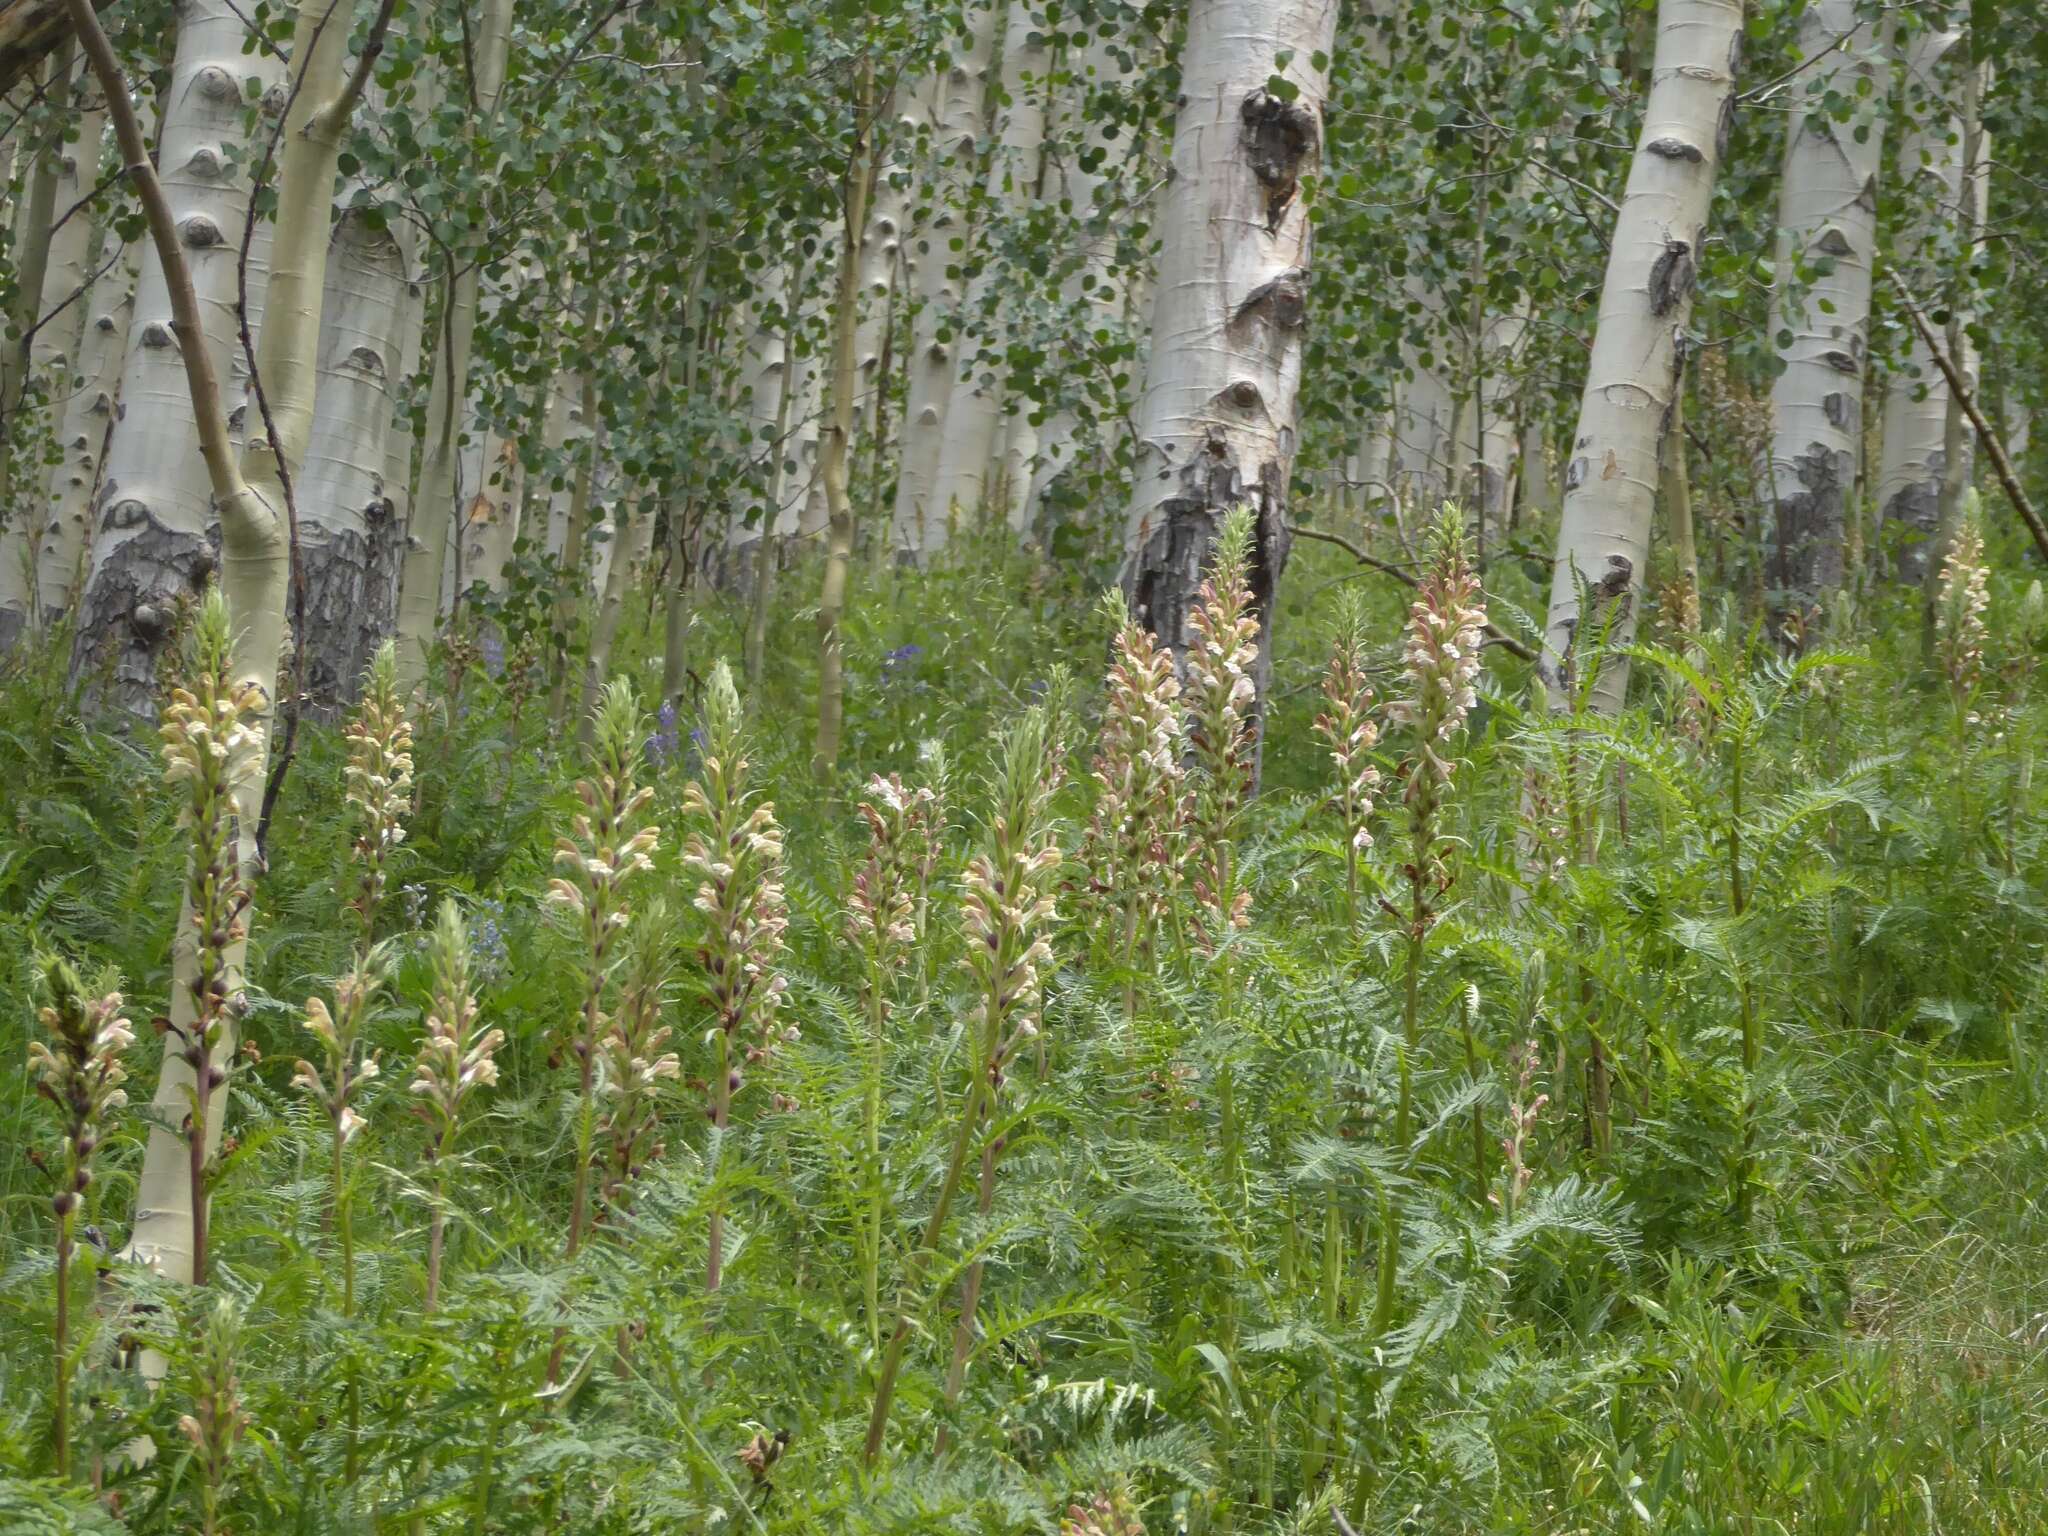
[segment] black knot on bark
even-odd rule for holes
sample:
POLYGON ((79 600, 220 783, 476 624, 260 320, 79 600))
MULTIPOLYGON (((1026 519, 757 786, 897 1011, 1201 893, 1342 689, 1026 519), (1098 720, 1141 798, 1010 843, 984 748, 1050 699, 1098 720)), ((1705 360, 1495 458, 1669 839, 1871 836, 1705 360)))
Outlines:
POLYGON ((1703 163, 1705 155, 1698 145, 1674 136, 1664 136, 1651 141, 1645 147, 1647 152, 1658 157, 1673 160, 1681 160, 1696 164, 1703 163))
POLYGON ((1649 277, 1648 289, 1653 314, 1661 318, 1690 296, 1695 281, 1696 269, 1691 244, 1683 240, 1667 239, 1663 250, 1653 264, 1649 277))
POLYGON ((1277 229, 1297 190, 1303 163, 1318 147, 1316 114, 1297 100, 1287 101, 1260 88, 1247 95, 1240 109, 1247 162, 1266 192, 1266 221, 1269 232, 1277 229))

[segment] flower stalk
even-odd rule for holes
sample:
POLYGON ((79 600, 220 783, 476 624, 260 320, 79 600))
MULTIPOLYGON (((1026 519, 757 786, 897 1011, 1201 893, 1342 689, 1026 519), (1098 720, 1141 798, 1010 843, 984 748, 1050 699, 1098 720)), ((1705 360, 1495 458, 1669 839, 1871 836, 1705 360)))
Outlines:
POLYGON ((499 1075, 494 1055, 505 1039, 502 1029, 479 1030, 479 1010, 473 987, 473 958, 467 926, 453 898, 444 899, 431 940, 434 978, 432 1000, 425 1022, 425 1033, 410 1085, 416 1111, 427 1124, 430 1134, 425 1153, 433 1186, 424 1310, 430 1314, 436 1312, 441 1291, 449 1173, 465 1111, 476 1090, 496 1084, 499 1075))
POLYGON ((410 807, 412 783, 412 731, 398 686, 394 644, 387 638, 366 669, 360 706, 344 731, 347 744, 346 799, 359 821, 353 852, 360 869, 358 891, 350 903, 360 922, 358 954, 366 954, 375 938, 376 921, 387 882, 390 859, 405 837, 404 818, 410 807))
POLYGON ((192 1284, 207 1284, 208 1191, 212 1172, 207 1155, 207 1128, 216 1097, 226 1084, 229 1062, 223 1047, 233 1024, 235 983, 229 963, 246 934, 246 915, 251 899, 235 847, 235 792, 254 773, 262 748, 262 720, 266 702, 261 689, 234 680, 228 607, 217 589, 210 589, 199 609, 189 686, 173 687, 160 730, 167 782, 182 794, 181 818, 192 843, 185 904, 197 956, 187 990, 192 1022, 182 1027, 165 1018, 157 1023, 193 1074, 181 1136, 187 1147, 191 1210, 192 1284))
POLYGON ((72 965, 52 955, 41 962, 41 991, 48 1000, 39 1010, 39 1021, 50 1039, 29 1045, 29 1065, 35 1076, 35 1091, 54 1107, 60 1123, 62 1162, 54 1172, 55 1276, 53 1444, 58 1477, 71 1476, 70 1408, 72 1360, 70 1336, 71 1270, 77 1220, 92 1180, 93 1157, 104 1138, 107 1119, 126 1103, 121 1056, 134 1039, 118 990, 90 997, 72 965))
POLYGON ((868 852, 855 877, 848 903, 847 935, 863 958, 862 999, 870 1037, 863 1112, 867 1211, 859 1249, 871 1349, 880 1350, 879 1274, 885 1194, 880 1138, 881 1104, 891 997, 917 938, 918 906, 935 847, 932 824, 937 799, 930 787, 907 788, 898 775, 872 777, 857 808, 868 834, 868 852))
MULTIPOLYGON (((1058 918, 1052 881, 1061 859, 1047 807, 1056 786, 1046 713, 1033 707, 1005 731, 986 843, 964 872, 962 918, 966 966, 977 998, 967 1029, 974 1051, 972 1075, 958 1112, 947 1166, 921 1240, 905 1265, 893 1327, 879 1367, 863 1458, 872 1466, 881 1451, 907 1342, 917 1319, 921 1281, 943 1235, 984 1121, 992 1131, 995 1107, 1017 1050, 1037 1033, 1040 971, 1053 959, 1047 931, 1058 918)), ((948 1385, 949 1402, 964 1371, 963 1339, 970 1341, 981 1275, 978 1262, 967 1274, 948 1385)), ((982 1152, 990 1174, 981 1181, 980 1202, 985 1213, 993 1201, 993 1161, 1001 1148, 991 1133, 982 1152)))
POLYGON ((569 834, 558 839, 555 860, 559 873, 551 881, 545 903, 570 917, 582 939, 582 999, 570 1045, 578 1070, 577 1154, 565 1259, 574 1260, 588 1232, 595 1123, 596 1053, 607 1024, 604 1007, 623 934, 630 922, 629 883, 652 867, 651 854, 658 844, 659 828, 639 823, 653 791, 637 782, 636 772, 646 732, 641 710, 629 683, 617 681, 607 685, 595 712, 590 771, 575 787, 582 807, 574 816, 569 834))
POLYGON ((1121 590, 1111 589, 1103 605, 1115 631, 1115 653, 1106 678, 1107 695, 1097 752, 1091 770, 1099 791, 1085 840, 1084 857, 1091 874, 1091 887, 1115 917, 1120 966, 1124 976, 1124 1014, 1127 1024, 1136 1016, 1137 956, 1150 951, 1155 928, 1168 909, 1169 869, 1181 834, 1185 739, 1179 708, 1181 689, 1168 651, 1132 616, 1121 590))
MULTIPOLYGON (((752 772, 742 725, 744 712, 729 668, 721 659, 710 676, 700 777, 686 785, 682 808, 689 830, 681 862, 700 879, 692 903, 702 919, 697 957, 703 997, 711 1016, 707 1037, 715 1053, 710 1076, 702 1084, 715 1137, 728 1129, 733 1098, 744 1082, 744 1067, 764 1063, 779 1043, 796 1035, 778 1024, 778 1009, 787 981, 776 969, 788 920, 782 884, 783 842, 772 802, 756 802, 747 784, 752 772)), ((707 1294, 720 1289, 724 1259, 724 1208, 715 1199, 708 1217, 707 1294)))
POLYGON ((1253 784, 1257 692, 1253 675, 1259 651, 1259 625, 1248 580, 1253 536, 1253 510, 1242 503, 1225 514, 1214 547, 1211 564, 1188 622, 1192 634, 1185 659, 1190 739, 1198 772, 1193 819, 1195 863, 1194 890, 1203 942, 1211 949, 1219 948, 1230 933, 1250 926, 1251 892, 1240 888, 1233 857, 1237 826, 1253 784))
POLYGON ((1345 851, 1347 928, 1355 928, 1359 915, 1361 856, 1373 845, 1369 826, 1380 775, 1371 757, 1379 735, 1370 713, 1374 696, 1364 667, 1367 650, 1365 608, 1354 591, 1347 591, 1338 616, 1337 630, 1323 684, 1326 705, 1315 721, 1315 730, 1327 740, 1338 783, 1331 801, 1340 819, 1345 851))

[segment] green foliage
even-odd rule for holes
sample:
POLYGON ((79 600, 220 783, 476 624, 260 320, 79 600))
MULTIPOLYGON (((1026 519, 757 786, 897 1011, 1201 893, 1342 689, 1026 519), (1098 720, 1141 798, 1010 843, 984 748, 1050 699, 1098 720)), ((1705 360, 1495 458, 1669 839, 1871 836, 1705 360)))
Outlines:
MULTIPOLYGON (((1308 726, 1336 623, 1369 669, 1389 673, 1403 606, 1391 586, 1280 631, 1265 782, 1236 831, 1252 921, 1213 957, 1163 931, 1146 985, 1127 1004, 1118 933, 1080 893, 1092 779, 1058 787, 1060 916, 1027 991, 1043 990, 1037 1034, 988 1042, 976 1019, 1018 1006, 997 972, 962 965, 961 872, 972 847, 996 849, 974 898, 997 913, 1055 740, 1093 731, 1094 689, 1045 714, 1024 704, 1031 679, 1102 662, 1099 622, 1051 572, 961 564, 876 581, 847 645, 855 765, 932 782, 915 744, 944 743, 936 870, 876 1048, 866 955, 844 937, 867 826, 804 771, 806 674, 779 646, 762 695, 741 704, 723 668, 674 722, 638 719, 623 685, 600 706, 598 766, 649 784, 664 832, 619 973, 605 977, 593 1111, 554 1052, 584 999, 587 935, 538 916, 578 762, 486 674, 466 678, 461 711, 429 709, 414 749, 420 810, 393 858, 389 1002, 363 1023, 387 1070, 363 1084, 347 1154, 356 1295, 343 1309, 323 1116, 289 1088, 302 999, 346 972, 354 943, 340 741, 312 728, 277 814, 252 930, 248 1004, 213 1215, 214 1299, 127 1276, 117 1253, 148 1119, 124 1117, 98 1151, 78 1249, 158 1311, 77 1322, 75 1464, 102 1467, 118 1516, 49 1481, 47 1192, 17 1160, 0 1177, 0 1512, 20 1530, 187 1530, 212 1496, 222 1529, 328 1530, 421 1517, 427 1529, 1052 1531, 1071 1506, 1124 1488, 1148 1531, 1472 1530, 2024 1531, 2048 1487, 2035 1421, 2048 1392, 2035 1349, 2047 1236, 2032 1194, 2048 1062, 2033 1036, 2043 996, 2042 804, 2026 773, 2045 720, 2013 637, 2030 644, 2027 598, 1994 570, 1976 736, 1957 759, 1947 687, 1903 644, 1783 661, 1740 630, 1637 652, 1640 705, 1619 719, 1524 717, 1502 673, 1485 677, 1437 835, 1454 851, 1417 983, 1412 1141, 1396 1144, 1407 934, 1404 811, 1381 805, 1352 923, 1326 744, 1308 726), (663 887, 683 906, 706 875, 675 863, 683 780, 740 751, 786 831, 783 1032, 719 1132, 691 1111, 713 1062, 692 920, 639 926, 663 887), (503 1042, 454 1139, 406 1106, 424 1015, 467 987, 503 1042), (963 1192, 925 1261, 913 1263, 975 1080, 995 1064, 1007 1079, 987 1124, 1001 1162, 986 1205, 963 1192), (910 1332, 883 1456, 860 1473, 880 1338, 871 1311, 907 1285, 910 1332), (1527 1193, 1498 1205, 1510 1108, 1546 1094, 1523 1144, 1527 1193), (167 1384, 144 1392, 114 1354, 129 1327, 168 1355, 167 1384), (588 1241, 563 1254, 579 1155, 603 1184, 588 1241), (957 1397, 945 1391, 962 1284, 981 1266, 957 1397), (445 1277, 422 1309, 429 1214, 445 1215, 445 1277), (1609 1074, 1605 1151, 1588 1131, 1594 1041, 1609 1074), (1397 1234, 1392 1312, 1375 1321, 1382 1236, 1397 1234), (724 1219, 722 1285, 702 1285, 712 1214, 724 1219), (1047 582, 1045 605, 963 601, 1047 582), (160 1448, 146 1467, 117 1454, 140 1432, 160 1448), (590 1123, 626 1143, 578 1152, 590 1123)), ((162 1009, 178 876, 170 796, 145 756, 74 721, 26 729, 43 695, 29 679, 0 695, 7 827, 0 968, 22 980, 39 945, 120 969, 137 1019, 162 1009)), ((22 1079, 0 1094, 0 1133, 22 1145, 34 1114, 22 1079)), ((739 600, 702 614, 706 653, 738 639, 739 600)), ((654 635, 628 626, 617 675, 645 675, 654 635)), ((1374 753, 1388 783, 1413 731, 1390 723, 1374 753)))

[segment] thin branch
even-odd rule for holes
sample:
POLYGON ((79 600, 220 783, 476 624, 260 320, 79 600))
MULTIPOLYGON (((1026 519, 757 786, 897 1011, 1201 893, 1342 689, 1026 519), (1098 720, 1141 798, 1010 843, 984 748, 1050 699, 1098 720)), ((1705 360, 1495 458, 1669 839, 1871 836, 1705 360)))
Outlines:
POLYGON ((1972 424, 2011 503, 2026 524, 2041 555, 2048 560, 2048 531, 2021 485, 2003 443, 1981 413, 1963 377, 1942 346, 1908 288, 1902 275, 1894 268, 1888 271, 1905 311, 1950 387, 1952 395, 1972 424))
MULTIPOLYGON (((1403 567, 1377 559, 1343 537, 1321 530, 1290 524, 1288 528, 1289 535, 1328 543, 1343 549, 1361 564, 1394 578, 1413 590, 1419 586, 1418 578, 1403 567)), ((1518 658, 1533 663, 1537 659, 1535 653, 1521 642, 1504 632, 1489 620, 1485 626, 1490 643, 1496 644, 1518 658)))
POLYGON ((345 127, 365 93, 385 46, 396 0, 381 0, 380 7, 367 32, 355 69, 339 95, 320 114, 338 131, 345 127))

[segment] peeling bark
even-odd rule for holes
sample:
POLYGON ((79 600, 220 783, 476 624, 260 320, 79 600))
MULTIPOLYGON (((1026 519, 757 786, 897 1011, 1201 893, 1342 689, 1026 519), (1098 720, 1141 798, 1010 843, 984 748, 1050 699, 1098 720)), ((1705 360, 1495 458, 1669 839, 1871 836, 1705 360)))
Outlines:
MULTIPOLYGON (((1704 239, 1714 180, 1725 147, 1741 38, 1742 0, 1660 0, 1655 58, 1643 126, 1612 237, 1585 387, 1565 471, 1563 505, 1539 674, 1554 709, 1572 702, 1578 670, 1575 642, 1581 618, 1581 582, 1590 587, 1596 622, 1612 621, 1609 636, 1621 644, 1632 639, 1638 619, 1662 456, 1681 384, 1680 338, 1690 317, 1694 256, 1704 239), (1693 146, 1698 154, 1669 152, 1672 142, 1693 146)), ((1618 713, 1628 685, 1627 659, 1611 654, 1603 660, 1589 704, 1600 713, 1618 713)))
POLYGON ((1180 103, 1172 150, 1173 175, 1158 216, 1162 238, 1146 387, 1138 412, 1138 464, 1125 532, 1123 581, 1136 613, 1181 661, 1188 645, 1187 622, 1222 514, 1237 503, 1256 508, 1251 584, 1262 639, 1255 676, 1260 723, 1269 676, 1275 591, 1288 553, 1286 494, 1296 445, 1295 409, 1302 363, 1311 230, 1296 188, 1320 163, 1324 75, 1315 65, 1332 47, 1337 14, 1335 0, 1194 0, 1183 57, 1180 103), (1299 90, 1292 103, 1277 102, 1266 87, 1277 70, 1299 90))

